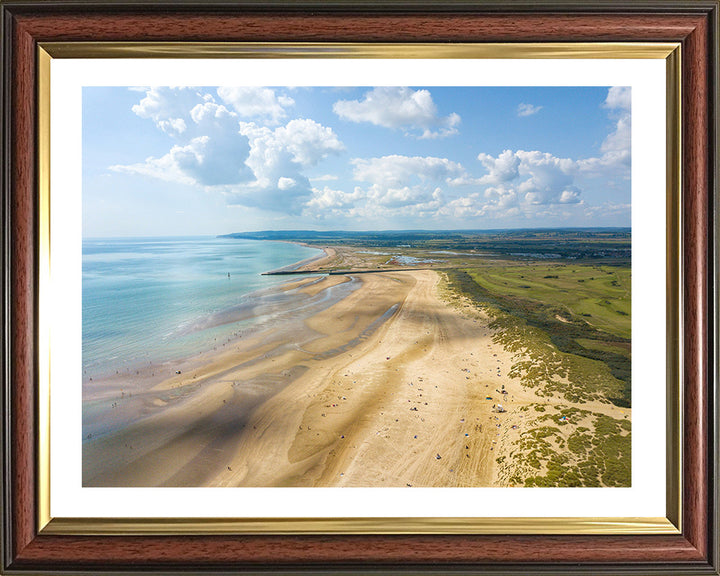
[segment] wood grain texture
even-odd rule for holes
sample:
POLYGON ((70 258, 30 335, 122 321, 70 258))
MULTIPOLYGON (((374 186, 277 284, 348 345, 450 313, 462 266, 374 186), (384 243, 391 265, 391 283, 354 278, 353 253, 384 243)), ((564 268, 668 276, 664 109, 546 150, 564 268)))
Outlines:
POLYGON ((13 546, 16 556, 35 538, 35 428, 34 424, 35 340, 35 217, 36 212, 34 147, 35 139, 35 98, 34 43, 31 35, 17 31, 13 36, 13 48, 17 66, 12 78, 12 105, 14 112, 14 131, 12 144, 13 164, 11 169, 12 197, 11 218, 12 222, 11 265, 11 383, 12 436, 11 451, 13 474, 10 480, 13 492, 13 546))
POLYGON ((539 563, 637 563, 640 553, 644 562, 690 562, 702 560, 702 556, 680 536, 605 537, 483 536, 309 536, 275 537, 240 537, 113 537, 109 538, 57 537, 41 538, 42 543, 28 546, 20 562, 28 566, 56 566, 67 559, 69 549, 74 564, 86 567, 109 566, 128 558, 146 564, 171 566, 200 565, 217 569, 231 565, 252 566, 274 564, 366 565, 375 563, 389 565, 422 564, 539 563))
POLYGON ((685 471, 684 478, 686 496, 683 505, 686 538, 703 554, 707 553, 708 494, 707 489, 707 439, 712 427, 709 419, 708 392, 711 377, 708 371, 708 323, 711 317, 708 313, 708 220, 711 209, 708 175, 709 167, 708 149, 709 95, 707 60, 708 38, 706 22, 702 22, 686 41, 683 62, 684 84, 693 88, 683 92, 683 156, 684 178, 683 211, 685 218, 683 231, 684 253, 684 307, 685 311, 684 378, 686 384, 684 446, 685 471))
POLYGON ((374 15, 349 17, 345 15, 251 14, 215 13, 199 16, 188 14, 151 15, 122 13, 109 16, 104 14, 47 16, 25 15, 18 17, 18 24, 39 41, 114 41, 136 39, 174 41, 278 41, 433 42, 452 42, 549 41, 669 41, 679 41, 695 29, 702 18, 696 15, 670 16, 660 14, 646 14, 640 19, 635 15, 626 14, 592 15, 532 14, 521 17, 511 14, 445 14, 413 16, 394 15, 390 16, 374 15))
POLYGON ((708 435, 713 421, 708 399, 711 371, 708 362, 709 277, 707 267, 711 189, 714 179, 709 137, 712 97, 710 56, 718 57, 711 43, 708 13, 506 14, 459 13, 375 14, 216 11, 204 14, 146 10, 88 13, 72 12, 46 13, 36 8, 14 13, 13 70, 12 262, 12 492, 13 568, 18 570, 105 569, 132 567, 205 570, 278 569, 314 571, 322 568, 375 567, 424 570, 445 568, 463 571, 502 564, 508 574, 550 564, 560 565, 557 571, 571 571, 585 565, 585 572, 598 572, 603 567, 633 566, 638 571, 669 569, 691 573, 710 573, 708 539, 715 534, 710 516, 708 435), (613 41, 683 41, 683 97, 684 111, 683 166, 684 304, 685 459, 684 534, 680 536, 558 537, 548 536, 408 536, 78 537, 35 535, 34 469, 35 295, 35 110, 35 41, 132 40, 172 41, 382 41, 386 42, 613 41))

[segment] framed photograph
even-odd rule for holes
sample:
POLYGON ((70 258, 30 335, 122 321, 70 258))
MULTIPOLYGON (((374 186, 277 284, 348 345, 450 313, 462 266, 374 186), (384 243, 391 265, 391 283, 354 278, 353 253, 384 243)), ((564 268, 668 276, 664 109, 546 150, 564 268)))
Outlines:
POLYGON ((717 2, 614 3, 382 4, 247 2, 10 2, 2 8, 3 204, 3 573, 408 573, 718 573, 716 352, 717 2))

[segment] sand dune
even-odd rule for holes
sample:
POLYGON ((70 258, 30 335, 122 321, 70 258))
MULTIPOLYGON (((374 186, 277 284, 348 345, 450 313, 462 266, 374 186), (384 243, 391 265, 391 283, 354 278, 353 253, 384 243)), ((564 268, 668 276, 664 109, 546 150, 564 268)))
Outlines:
POLYGON ((503 425, 491 409, 502 398, 496 391, 502 387, 520 398, 522 386, 505 375, 512 357, 493 341, 486 317, 447 304, 438 293, 439 274, 432 271, 411 270, 358 275, 354 277, 332 276, 317 282, 301 281, 296 287, 316 296, 343 282, 362 283, 340 301, 309 316, 272 327, 183 363, 181 373, 164 378, 138 374, 132 399, 105 395, 94 403, 99 423, 113 401, 111 422, 84 440, 83 483, 87 486, 490 486, 495 480, 494 443, 503 425))

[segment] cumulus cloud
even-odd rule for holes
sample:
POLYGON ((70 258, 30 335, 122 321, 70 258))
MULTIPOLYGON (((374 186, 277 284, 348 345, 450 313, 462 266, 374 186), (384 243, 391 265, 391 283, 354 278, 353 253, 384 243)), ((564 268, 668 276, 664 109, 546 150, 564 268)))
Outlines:
POLYGON ((549 213, 562 205, 583 204, 580 188, 574 184, 578 171, 577 163, 573 159, 555 157, 551 154, 538 151, 506 150, 496 157, 485 153, 479 153, 478 158, 487 172, 484 176, 474 179, 475 187, 480 189, 452 199, 440 209, 440 214, 457 218, 492 217, 504 218, 521 215, 537 216, 544 211, 549 213))
POLYGON ((217 89, 217 93, 224 103, 230 106, 240 117, 249 118, 265 119, 276 125, 287 116, 286 108, 293 106, 295 103, 293 99, 284 95, 278 95, 275 90, 263 87, 245 87, 221 87, 217 89))
POLYGON ((556 157, 539 151, 506 150, 497 156, 482 153, 477 156, 487 173, 480 177, 471 177, 461 164, 445 158, 392 155, 376 158, 352 160, 354 179, 365 185, 357 186, 352 193, 329 189, 313 190, 313 195, 307 206, 314 213, 320 213, 321 209, 335 215, 339 214, 371 217, 381 212, 386 215, 421 216, 444 216, 462 219, 478 217, 507 217, 520 214, 536 214, 555 207, 583 204, 581 190, 574 182, 578 172, 577 163, 572 159, 556 157), (459 186, 460 192, 448 193, 459 186))
POLYGON ((151 87, 144 90, 145 95, 138 104, 132 106, 132 111, 141 118, 152 120, 159 129, 173 136, 184 133, 187 127, 186 120, 188 110, 194 106, 201 97, 197 89, 190 87, 151 87))
POLYGON ((436 106, 429 91, 424 89, 416 91, 406 87, 377 87, 364 94, 363 100, 340 100, 333 105, 333 110, 340 118, 354 122, 368 122, 378 126, 402 130, 423 139, 445 137, 456 134, 461 120, 459 114, 453 113, 445 117, 439 117, 436 106))
POLYGON ((291 99, 279 97, 270 89, 242 90, 235 88, 217 90, 226 103, 218 103, 211 94, 188 88, 151 88, 132 110, 141 117, 151 119, 157 127, 180 141, 163 156, 147 158, 144 162, 109 167, 114 171, 147 176, 224 193, 231 204, 238 204, 295 213, 312 194, 310 182, 303 172, 329 155, 343 151, 344 147, 332 129, 309 119, 295 119, 273 129, 240 119, 241 115, 266 117, 267 121, 274 122, 284 114, 282 107, 293 104, 291 99), (252 90, 257 97, 253 104, 252 90))
POLYGON ((318 219, 326 219, 329 217, 357 217, 363 215, 365 211, 364 202, 367 197, 365 193, 361 188, 357 187, 350 193, 325 186, 321 189, 313 188, 311 197, 304 207, 304 213, 318 219))
POLYGON ((602 155, 599 157, 586 159, 579 162, 579 166, 581 170, 591 175, 613 174, 618 178, 630 179, 631 161, 631 87, 611 87, 609 91, 603 106, 609 110, 611 117, 615 122, 614 130, 606 137, 601 146, 602 155))
POLYGON ((272 129, 252 123, 239 122, 239 133, 248 139, 250 147, 245 163, 253 173, 254 180, 228 192, 230 203, 273 209, 290 213, 297 213, 313 192, 310 181, 303 173, 304 169, 315 165, 330 154, 336 154, 343 151, 344 147, 333 130, 309 119, 296 119, 283 126, 272 129))
MULTIPOLYGON (((611 87, 603 104, 612 126, 596 157, 581 159, 564 158, 539 150, 505 150, 496 154, 480 153, 472 170, 446 157, 398 155, 351 159, 344 172, 323 174, 321 163, 330 156, 344 153, 345 147, 333 129, 308 118, 286 119, 293 100, 271 89, 221 88, 211 93, 195 88, 148 88, 133 111, 173 138, 174 144, 167 153, 134 164, 111 167, 114 171, 147 176, 197 187, 225 195, 229 205, 249 206, 316 219, 340 218, 392 222, 427 222, 429 218, 471 222, 475 218, 548 218, 570 213, 579 214, 588 207, 583 199, 583 188, 590 178, 603 177, 605 182, 630 177, 631 94, 629 88, 611 87), (308 179, 308 171, 319 175, 308 179), (354 182, 348 186, 349 171, 354 182)), ((361 100, 336 102, 333 109, 343 119, 397 129, 422 139, 452 134, 461 119, 455 115, 440 117, 429 91, 404 88, 376 88, 365 93, 361 100)), ((542 107, 526 104, 518 108, 518 115, 531 115, 542 107)))
POLYGON ((246 163, 252 170, 257 180, 257 185, 267 187, 278 181, 281 177, 292 178, 297 182, 308 182, 307 178, 299 174, 300 168, 312 166, 330 154, 343 151, 344 147, 333 130, 309 119, 294 119, 286 125, 273 129, 251 123, 240 123, 239 128, 241 134, 250 140, 250 152, 246 163))
POLYGON ((509 150, 505 150, 496 158, 488 154, 482 153, 478 154, 478 159, 487 171, 487 174, 480 179, 479 183, 495 185, 515 179, 519 173, 520 159, 516 154, 509 150))
POLYGON ((354 179, 363 185, 354 186, 353 192, 332 189, 326 186, 322 189, 314 188, 312 197, 305 206, 305 214, 319 219, 331 217, 357 218, 426 217, 436 213, 445 202, 442 186, 465 172, 461 165, 444 158, 392 155, 383 157, 352 160, 354 179))
POLYGON ((472 192, 451 200, 443 209, 443 213, 460 217, 481 216, 511 216, 521 214, 538 216, 544 213, 556 213, 562 206, 566 209, 573 205, 584 206, 581 187, 578 183, 585 178, 602 177, 610 181, 617 178, 626 179, 630 178, 631 156, 631 89, 627 87, 611 87, 602 106, 607 109, 615 127, 602 142, 599 156, 581 159, 561 158, 547 152, 518 150, 506 150, 497 156, 481 153, 477 157, 487 173, 479 178, 463 177, 458 179, 457 184, 473 184, 483 189, 482 193, 472 192))
POLYGON ((609 89, 604 105, 606 108, 615 109, 619 109, 628 112, 631 110, 631 88, 626 86, 614 86, 609 89))
POLYGON ((370 182, 384 190, 401 187, 413 181, 425 182, 439 182, 466 173, 462 165, 445 158, 431 157, 413 157, 398 155, 389 155, 384 157, 365 159, 353 159, 354 171, 354 178, 359 181, 370 182))
POLYGON ((173 132, 174 138, 187 140, 186 145, 174 145, 169 152, 160 158, 151 157, 140 163, 124 166, 110 166, 113 171, 140 174, 178 183, 207 187, 236 185, 249 180, 252 174, 244 162, 250 151, 249 140, 239 133, 236 115, 203 94, 187 89, 160 89, 152 88, 138 106, 133 106, 133 111, 142 117, 151 118, 161 130, 169 133, 168 124, 182 122, 183 130, 173 132), (185 117, 170 118, 179 114, 185 117), (165 108, 160 107, 161 103, 166 104, 165 108), (178 98, 172 98, 173 92, 178 98))
POLYGON ((415 216, 426 215, 439 209, 443 201, 442 185, 464 174, 465 170, 460 164, 444 158, 430 157, 413 157, 398 155, 392 155, 383 157, 352 160, 354 179, 367 185, 355 187, 354 196, 364 201, 366 213, 371 214, 382 211, 387 215, 401 214, 415 216))
POLYGON ((574 177, 577 171, 576 164, 573 160, 566 158, 559 158, 547 153, 536 151, 520 151, 515 153, 520 160, 518 171, 521 177, 527 177, 518 186, 518 190, 523 194, 529 203, 538 204, 546 204, 559 203, 564 192, 569 190, 577 193, 577 189, 573 186, 574 177))
POLYGON ((444 216, 450 216, 454 218, 463 219, 482 217, 509 217, 518 215, 521 211, 521 204, 517 190, 511 187, 498 186, 486 188, 483 193, 475 192, 453 199, 440 209, 439 213, 444 216))
POLYGON ((535 106, 531 104, 525 103, 519 103, 517 110, 517 115, 520 117, 524 117, 533 115, 539 112, 543 107, 541 106, 535 106))
POLYGON ((249 180, 251 173, 242 161, 249 151, 247 140, 239 138, 227 138, 227 135, 194 137, 186 146, 173 146, 169 152, 160 158, 149 157, 145 162, 131 165, 112 166, 111 169, 119 172, 140 174, 178 183, 207 187, 236 185, 249 180))

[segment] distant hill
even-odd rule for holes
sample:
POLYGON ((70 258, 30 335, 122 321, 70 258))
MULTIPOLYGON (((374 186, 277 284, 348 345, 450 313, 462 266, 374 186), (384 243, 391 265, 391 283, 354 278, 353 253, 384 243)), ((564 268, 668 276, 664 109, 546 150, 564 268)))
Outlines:
POLYGON ((225 238, 297 242, 312 245, 342 244, 359 247, 405 248, 419 250, 462 250, 483 251, 518 259, 554 259, 629 260, 631 255, 631 228, 559 228, 552 229, 474 230, 447 230, 327 231, 299 230, 274 230, 236 233, 219 236, 225 238))
POLYGON ((412 242, 434 239, 466 238, 470 237, 523 238, 527 239, 540 238, 576 238, 595 239, 606 238, 629 239, 631 235, 631 228, 559 228, 555 229, 526 229, 466 230, 394 230, 372 231, 326 231, 304 230, 271 230, 233 233, 217 236, 224 238, 230 238, 264 240, 303 241, 319 242, 325 240, 355 240, 362 241, 371 240, 392 243, 396 241, 412 242))

